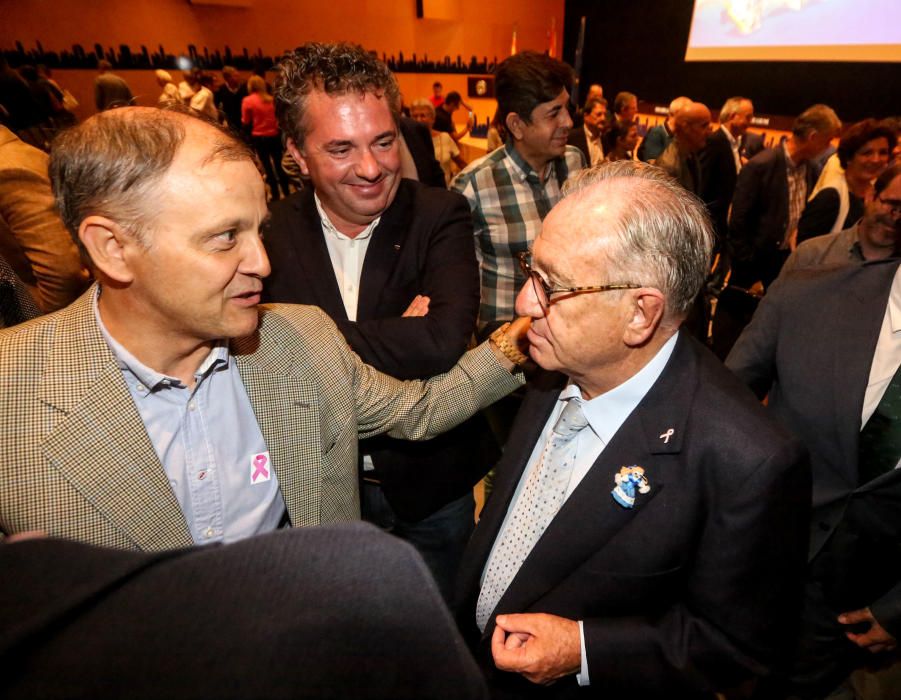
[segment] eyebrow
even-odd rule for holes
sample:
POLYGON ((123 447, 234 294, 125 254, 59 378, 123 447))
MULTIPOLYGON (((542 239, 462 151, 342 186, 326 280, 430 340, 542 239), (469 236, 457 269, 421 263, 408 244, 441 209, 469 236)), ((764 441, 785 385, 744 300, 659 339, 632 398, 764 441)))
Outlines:
MULTIPOLYGON (((348 139, 336 140, 338 139, 327 142, 323 148, 355 147, 355 141, 348 139)), ((391 137, 396 138, 398 132, 395 130, 388 130, 377 135, 373 138, 372 143, 375 143, 386 138, 391 137)))

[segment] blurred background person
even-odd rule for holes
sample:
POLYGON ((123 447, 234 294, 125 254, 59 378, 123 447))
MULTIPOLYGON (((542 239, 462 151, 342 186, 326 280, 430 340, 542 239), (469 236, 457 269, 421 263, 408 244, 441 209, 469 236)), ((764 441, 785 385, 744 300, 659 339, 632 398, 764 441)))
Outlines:
POLYGON ((466 167, 467 163, 462 157, 458 146, 448 133, 434 129, 435 115, 435 109, 428 99, 416 99, 411 106, 411 118, 429 128, 436 158, 444 174, 445 184, 449 184, 456 172, 466 167), (454 165, 457 169, 455 172, 454 165))
POLYGON ((159 69, 155 71, 156 82, 161 89, 161 93, 158 98, 158 105, 163 108, 171 107, 182 102, 178 90, 172 79, 171 74, 164 70, 159 69))
POLYGON ((276 118, 273 97, 267 92, 265 80, 261 77, 254 74, 247 82, 248 96, 242 100, 242 125, 249 130, 253 146, 261 162, 270 191, 271 199, 276 200, 283 196, 290 194, 289 180, 282 167, 281 163, 284 151, 276 118))
POLYGON ((602 136, 602 141, 606 162, 611 162, 619 160, 633 160, 633 152, 639 140, 637 125, 633 122, 622 122, 615 119, 610 127, 602 136))
POLYGON ((847 229, 862 217, 864 210, 864 203, 872 194, 873 183, 888 165, 896 138, 892 128, 874 119, 866 119, 850 126, 842 136, 837 151, 828 161, 807 203, 798 223, 798 243, 814 237, 847 229))

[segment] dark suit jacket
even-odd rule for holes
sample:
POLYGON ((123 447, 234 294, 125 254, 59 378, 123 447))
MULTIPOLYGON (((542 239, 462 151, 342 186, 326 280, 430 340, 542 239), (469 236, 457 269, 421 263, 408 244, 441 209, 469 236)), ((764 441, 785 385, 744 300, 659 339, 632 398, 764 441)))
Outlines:
MULTIPOLYGON (((328 253, 311 187, 273 204, 271 226, 264 239, 273 267, 263 292, 267 300, 318 305, 336 322, 351 347, 369 364, 400 379, 426 378, 447 371, 465 350, 474 330, 479 300, 479 277, 474 248, 471 217, 466 200, 460 195, 403 179, 395 196, 372 235, 363 266, 356 323, 348 320, 328 253), (421 318, 400 318, 417 293, 431 298, 428 315, 421 318)), ((499 453, 482 418, 477 417, 462 426, 428 442, 416 443, 376 437, 360 444, 360 454, 370 454, 392 508, 404 519, 419 520, 467 492, 494 463, 499 453)))
POLYGON ((153 554, 118 551, 58 540, 40 540, 0 545, 0 665, 0 695, 8 700, 39 698, 158 698, 243 700, 318 699, 486 698, 484 683, 419 555, 408 545, 363 523, 277 532, 225 546, 173 550, 153 554))
MULTIPOLYGON (((733 198, 728 238, 729 248, 734 265, 740 264, 751 268, 751 272, 766 272, 764 283, 769 284, 779 271, 765 270, 769 258, 778 253, 788 225, 789 209, 786 155, 781 145, 771 149, 766 149, 750 160, 739 173, 733 198)), ((806 174, 809 193, 815 182, 815 172, 808 166, 806 174)))
POLYGON ((765 149, 764 135, 747 131, 741 140, 739 149, 740 155, 747 159, 752 158, 765 149))
MULTIPOLYGON (((663 374, 617 432, 543 534, 497 606, 495 613, 549 613, 583 621, 592 694, 601 697, 702 697, 768 671, 780 660, 784 633, 798 598, 806 548, 809 476, 801 447, 765 415, 762 407, 709 352, 683 331, 663 374), (633 510, 620 507, 610 495, 621 466, 644 466, 651 492, 638 496, 633 510)), ((480 576, 527 461, 566 379, 560 375, 544 373, 530 386, 497 471, 495 487, 461 565, 457 604, 458 621, 499 696, 569 697, 578 694, 576 679, 567 677, 546 688, 494 669, 490 654, 491 621, 481 638, 473 621, 480 576)))
POLYGON ((702 183, 700 195, 708 209, 718 238, 724 239, 728 231, 728 215, 736 184, 737 175, 733 153, 727 136, 722 129, 718 129, 709 136, 705 146, 698 155, 702 183))
POLYGON ((419 181, 431 186, 446 188, 445 177, 440 165, 436 159, 430 130, 424 125, 406 116, 402 116, 399 123, 400 130, 409 149, 415 165, 419 181))
MULTIPOLYGON (((865 534, 855 546, 861 553, 878 543, 881 553, 868 561, 856 561, 853 567, 835 565, 832 589, 853 599, 869 591, 871 598, 836 613, 869 605, 880 623, 896 637, 901 637, 901 473, 898 469, 858 487, 858 448, 863 402, 873 356, 898 260, 827 270, 802 270, 789 273, 771 288, 727 359, 727 366, 754 389, 758 396, 769 395, 768 406, 774 417, 803 441, 810 451, 813 480, 813 511, 809 557, 813 562, 842 522, 852 522, 865 534)), ((836 606, 855 602, 835 600, 836 606)))

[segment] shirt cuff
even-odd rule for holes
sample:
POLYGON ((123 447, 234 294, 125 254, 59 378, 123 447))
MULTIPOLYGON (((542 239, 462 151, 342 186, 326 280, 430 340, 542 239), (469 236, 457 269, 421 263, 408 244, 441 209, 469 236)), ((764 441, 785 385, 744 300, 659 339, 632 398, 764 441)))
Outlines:
POLYGON ((579 686, 589 686, 590 682, 587 659, 585 642, 583 621, 578 621, 579 626, 580 640, 581 670, 576 677, 579 686))

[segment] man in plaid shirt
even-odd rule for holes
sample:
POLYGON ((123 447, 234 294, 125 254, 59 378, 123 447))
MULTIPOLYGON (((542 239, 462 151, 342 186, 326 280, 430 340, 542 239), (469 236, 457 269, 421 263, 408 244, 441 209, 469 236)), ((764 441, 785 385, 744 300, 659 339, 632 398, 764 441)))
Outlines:
POLYGON ((573 123, 567 108, 574 73, 569 66, 544 54, 526 51, 506 59, 497 67, 496 92, 499 120, 507 130, 506 144, 464 169, 450 187, 466 196, 472 211, 477 252, 481 273, 481 302, 479 314, 479 332, 483 336, 513 317, 516 294, 524 281, 517 262, 518 254, 529 249, 541 228, 541 222, 561 197, 561 189, 568 176, 586 165, 583 154, 575 147, 566 144, 573 123))

